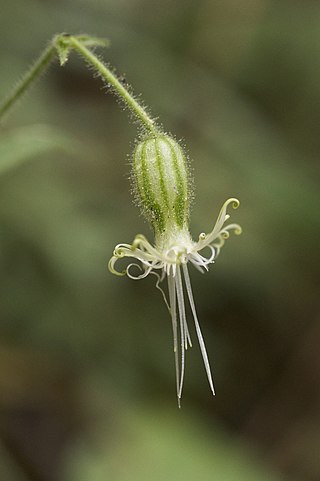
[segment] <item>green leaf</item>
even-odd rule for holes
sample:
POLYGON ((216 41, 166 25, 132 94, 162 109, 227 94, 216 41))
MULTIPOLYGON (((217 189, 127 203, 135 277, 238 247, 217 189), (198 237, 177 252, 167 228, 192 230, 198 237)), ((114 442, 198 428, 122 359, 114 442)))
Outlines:
POLYGON ((69 55, 72 47, 70 45, 69 38, 71 37, 66 34, 62 34, 62 35, 57 36, 54 41, 57 52, 59 59, 61 67, 62 66, 68 61, 69 55))
POLYGON ((68 60, 71 49, 71 48, 65 45, 57 45, 57 51, 60 63, 60 66, 64 66, 64 65, 68 60))
POLYGON ((95 47, 99 46, 102 47, 106 47, 110 44, 109 40, 101 38, 95 37, 90 36, 85 34, 72 36, 68 34, 62 33, 64 34, 59 35, 55 38, 54 42, 57 52, 61 66, 65 65, 69 58, 69 55, 73 47, 69 39, 75 38, 80 42, 86 47, 95 47))
POLYGON ((200 424, 198 418, 184 407, 181 413, 167 407, 161 408, 158 402, 157 407, 127 410, 121 405, 121 413, 113 416, 113 433, 101 421, 99 424, 99 442, 94 447, 79 443, 78 450, 74 449, 67 465, 66 481, 84 481, 91 479, 102 481, 109 479, 116 481, 161 481, 165 480, 186 481, 190 480, 209 481, 283 481, 283 477, 254 452, 239 436, 232 437, 211 420, 210 429, 200 424), (126 459, 125 465, 122 459, 126 459))
POLYGON ((50 127, 42 124, 40 125, 35 125, 19 128, 8 132, 0 137, 0 175, 18 166, 24 162, 34 157, 54 149, 61 148, 68 151, 74 151, 74 145, 72 139, 56 129, 50 127))
POLYGON ((94 47, 98 46, 105 47, 109 47, 111 42, 107 39, 103 38, 94 37, 87 35, 77 35, 73 37, 75 38, 85 46, 88 47, 94 47))

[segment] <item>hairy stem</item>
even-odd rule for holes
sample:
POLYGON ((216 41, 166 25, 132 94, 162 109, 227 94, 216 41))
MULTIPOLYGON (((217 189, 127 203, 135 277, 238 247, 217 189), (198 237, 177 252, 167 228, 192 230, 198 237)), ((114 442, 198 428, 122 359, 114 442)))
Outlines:
POLYGON ((102 62, 99 59, 94 53, 85 46, 75 37, 70 37, 70 45, 94 68, 109 85, 111 85, 119 96, 147 130, 151 133, 156 133, 157 131, 154 121, 147 113, 146 111, 129 92, 110 69, 102 62))
POLYGON ((149 115, 146 110, 133 96, 125 87, 117 77, 95 54, 89 47, 101 46, 106 43, 96 38, 83 35, 77 36, 73 36, 66 34, 60 34, 55 36, 48 46, 8 96, 0 106, 0 119, 4 116, 38 77, 43 73, 55 56, 59 57, 61 66, 65 64, 71 51, 74 50, 100 75, 107 84, 111 86, 115 92, 135 116, 141 123, 145 130, 152 134, 156 134, 158 130, 153 119, 149 115))
POLYGON ((51 62, 55 56, 56 52, 55 46, 53 42, 50 42, 49 46, 43 52, 33 65, 24 75, 15 87, 0 105, 0 117, 1 119, 20 98, 37 78, 44 72, 51 62))

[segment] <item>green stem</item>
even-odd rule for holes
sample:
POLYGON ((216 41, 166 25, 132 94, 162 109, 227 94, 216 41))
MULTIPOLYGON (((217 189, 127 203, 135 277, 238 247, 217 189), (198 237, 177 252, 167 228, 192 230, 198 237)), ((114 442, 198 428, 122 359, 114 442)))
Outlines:
POLYGON ((27 72, 9 95, 0 106, 0 120, 19 99, 33 82, 38 78, 49 65, 55 56, 59 55, 61 66, 67 61, 69 52, 74 50, 92 66, 107 83, 112 86, 115 91, 148 132, 154 135, 158 132, 158 130, 153 119, 149 116, 147 112, 129 92, 111 70, 85 45, 91 46, 102 45, 101 40, 87 36, 71 36, 67 34, 60 34, 55 36, 46 49, 34 64, 27 72))
POLYGON ((135 99, 128 91, 118 79, 103 62, 100 61, 94 53, 87 48, 78 40, 74 37, 71 36, 69 42, 70 45, 96 70, 107 83, 113 87, 119 96, 150 133, 155 134, 157 133, 157 129, 154 120, 148 115, 146 111, 135 99))
POLYGON ((5 98, 3 102, 0 106, 0 118, 3 117, 25 92, 28 88, 44 71, 48 67, 50 63, 53 59, 56 53, 56 49, 54 44, 52 41, 36 61, 33 66, 29 69, 9 95, 5 98))

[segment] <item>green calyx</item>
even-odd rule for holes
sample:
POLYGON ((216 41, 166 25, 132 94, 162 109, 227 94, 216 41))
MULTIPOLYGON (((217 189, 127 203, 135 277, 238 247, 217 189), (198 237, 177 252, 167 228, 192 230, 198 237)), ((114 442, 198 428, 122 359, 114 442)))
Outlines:
POLYGON ((149 138, 139 143, 134 151, 133 160, 133 176, 135 184, 137 196, 147 219, 149 220, 156 234, 162 234, 169 229, 176 229, 181 230, 188 227, 190 195, 189 188, 189 180, 188 167, 186 157, 180 145, 170 136, 164 134, 160 134, 154 137, 149 138))

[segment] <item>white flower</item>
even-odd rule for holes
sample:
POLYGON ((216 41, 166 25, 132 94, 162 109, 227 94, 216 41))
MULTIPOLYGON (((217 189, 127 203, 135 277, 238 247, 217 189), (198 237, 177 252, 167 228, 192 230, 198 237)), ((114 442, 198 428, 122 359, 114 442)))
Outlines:
POLYGON ((118 244, 109 263, 109 268, 112 273, 119 275, 126 275, 135 280, 142 279, 150 274, 154 274, 158 277, 157 286, 161 291, 171 316, 173 332, 173 340, 175 360, 177 397, 179 408, 182 394, 185 366, 185 350, 192 345, 186 317, 185 302, 185 294, 188 299, 192 313, 209 384, 213 394, 215 393, 209 361, 199 323, 193 296, 187 264, 191 263, 201 272, 207 271, 210 264, 214 263, 225 241, 232 231, 236 234, 241 234, 241 227, 237 224, 224 225, 230 216, 227 212, 227 208, 230 203, 236 209, 239 205, 239 200, 230 197, 224 204, 213 229, 209 234, 201 233, 197 242, 192 241, 187 224, 183 223, 182 228, 171 220, 162 232, 156 230, 155 243, 154 247, 143 235, 137 235, 132 244, 118 244), (128 265, 125 270, 119 272, 115 268, 116 263, 123 258, 133 259, 139 263, 133 262, 128 265), (166 278, 168 283, 168 299, 159 284, 166 278), (141 273, 135 275, 131 270, 137 265, 141 273), (207 256, 202 252, 206 249, 208 252, 207 256))

